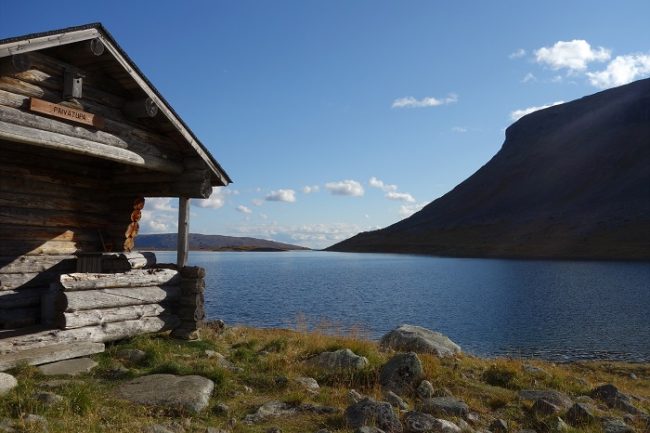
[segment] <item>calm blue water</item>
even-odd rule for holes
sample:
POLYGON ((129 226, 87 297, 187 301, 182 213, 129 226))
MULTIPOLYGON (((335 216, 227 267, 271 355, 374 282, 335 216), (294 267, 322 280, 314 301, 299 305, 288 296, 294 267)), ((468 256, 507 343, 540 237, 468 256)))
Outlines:
MULTIPOLYGON (((446 334, 467 352, 484 356, 507 355, 564 360, 598 358, 650 361, 650 263, 525 261, 490 259, 464 259, 385 254, 328 253, 324 252, 250 253, 224 252, 218 253, 196 252, 190 254, 190 263, 207 269, 206 309, 209 319, 222 319, 228 324, 242 324, 260 327, 291 327, 302 314, 311 323, 330 321, 346 329, 359 326, 376 339, 400 323, 420 325, 446 334)), ((175 262, 175 253, 159 253, 158 262, 175 262)))

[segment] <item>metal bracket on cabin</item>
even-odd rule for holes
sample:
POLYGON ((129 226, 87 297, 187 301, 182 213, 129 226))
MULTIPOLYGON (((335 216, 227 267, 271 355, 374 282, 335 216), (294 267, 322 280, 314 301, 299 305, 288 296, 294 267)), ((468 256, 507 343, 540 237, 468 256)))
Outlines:
POLYGON ((78 99, 82 98, 82 94, 83 82, 84 75, 77 70, 67 69, 64 72, 64 76, 63 99, 78 99))

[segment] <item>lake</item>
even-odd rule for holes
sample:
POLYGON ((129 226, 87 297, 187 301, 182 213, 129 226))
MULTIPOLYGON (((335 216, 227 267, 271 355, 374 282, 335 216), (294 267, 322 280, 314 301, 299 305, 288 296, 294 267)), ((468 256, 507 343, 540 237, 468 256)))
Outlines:
MULTIPOLYGON (((258 327, 290 327, 326 323, 341 330, 361 329, 368 337, 378 339, 387 331, 402 323, 419 325, 446 334, 467 352, 483 356, 539 357, 553 360, 610 359, 633 361, 650 361, 650 263, 567 261, 536 261, 446 258, 410 255, 311 252, 191 252, 189 263, 206 269, 206 311, 209 319, 222 319, 229 325, 240 324, 258 327)), ((175 262, 175 252, 158 252, 158 262, 175 262)))

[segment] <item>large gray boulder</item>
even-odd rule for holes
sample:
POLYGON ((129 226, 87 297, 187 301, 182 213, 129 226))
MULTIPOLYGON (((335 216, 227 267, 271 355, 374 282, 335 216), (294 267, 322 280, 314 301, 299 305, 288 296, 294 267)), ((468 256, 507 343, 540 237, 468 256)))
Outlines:
POLYGON ((357 355, 349 349, 341 349, 331 352, 323 352, 307 360, 306 363, 312 366, 328 370, 360 370, 369 365, 367 358, 357 355))
POLYGON ((354 429, 366 426, 375 426, 387 433, 402 433, 403 427, 389 402, 378 402, 370 398, 366 398, 348 407, 345 412, 345 416, 348 426, 354 429))
POLYGON ((197 375, 179 376, 168 374, 154 374, 134 379, 118 387, 116 391, 118 397, 139 404, 186 410, 190 412, 197 413, 207 407, 210 396, 214 388, 214 384, 211 380, 197 375))
POLYGON ((428 353, 433 354, 439 357, 449 357, 461 352, 461 347, 444 335, 419 326, 404 324, 384 335, 380 341, 380 346, 383 350, 390 349, 398 351, 410 351, 418 353, 428 353))
POLYGON ((460 433, 461 429, 458 425, 446 420, 438 419, 431 415, 419 412, 412 411, 406 413, 403 418, 405 433, 460 433))
POLYGON ((411 352, 394 355, 381 369, 380 374, 380 385, 387 391, 392 391, 399 395, 403 395, 413 393, 416 388, 424 378, 424 372, 421 362, 415 353, 411 352))
POLYGON ((455 416, 465 418, 469 412, 469 407, 464 401, 451 397, 435 397, 433 398, 423 400, 420 405, 420 411, 436 416, 455 416))
POLYGON ((7 393, 12 389, 18 385, 18 383, 15 377, 9 374, 0 372, 0 396, 1 396, 7 393))
POLYGON ((557 390, 521 390, 519 393, 519 399, 526 401, 534 401, 542 399, 554 405, 564 409, 570 408, 573 404, 573 402, 569 396, 557 390))
POLYGON ((59 375, 70 376, 75 376, 89 372, 98 365, 96 362, 89 358, 79 358, 59 361, 39 366, 38 369, 41 374, 48 376, 55 376, 59 375))
POLYGON ((639 409, 632 404, 629 396, 619 391, 617 387, 612 384, 604 384, 591 391, 591 396, 606 403, 611 408, 615 408, 631 414, 635 415, 640 413, 639 409))

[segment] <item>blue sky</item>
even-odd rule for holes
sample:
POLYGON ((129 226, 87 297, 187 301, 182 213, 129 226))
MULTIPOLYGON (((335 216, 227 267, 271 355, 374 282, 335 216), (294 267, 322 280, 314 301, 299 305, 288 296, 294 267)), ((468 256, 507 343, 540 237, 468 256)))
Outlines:
MULTIPOLYGON (((147 1, 75 2, 57 1, 1 2, 0 7, 0 38, 101 21, 226 169, 236 183, 215 192, 210 200, 193 202, 191 228, 192 232, 268 238, 319 248, 363 231, 390 225, 453 188, 487 162, 501 148, 505 128, 526 110, 570 100, 650 75, 650 34, 647 30, 650 1, 443 2, 439 1, 147 1)), ((176 203, 172 200, 149 200, 142 223, 143 232, 175 231, 176 203)))

